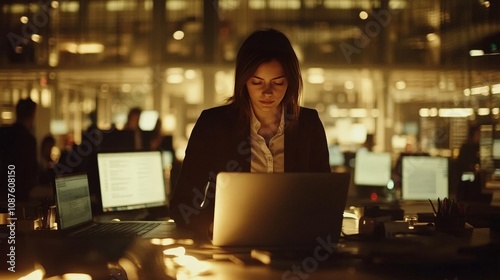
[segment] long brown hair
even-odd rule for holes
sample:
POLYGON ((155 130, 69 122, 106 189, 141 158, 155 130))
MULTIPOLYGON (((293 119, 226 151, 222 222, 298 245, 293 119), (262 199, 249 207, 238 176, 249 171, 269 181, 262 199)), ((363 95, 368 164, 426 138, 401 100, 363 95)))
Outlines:
POLYGON ((282 102, 283 107, 285 111, 285 119, 288 125, 294 124, 298 119, 300 109, 299 102, 303 87, 303 83, 298 59, 289 40, 285 34, 275 29, 270 28, 268 29, 261 29, 254 32, 244 41, 238 52, 236 60, 235 75, 234 94, 226 100, 234 105, 241 119, 249 120, 251 116, 250 99, 246 84, 261 64, 276 59, 283 67, 288 83, 288 87, 282 102))

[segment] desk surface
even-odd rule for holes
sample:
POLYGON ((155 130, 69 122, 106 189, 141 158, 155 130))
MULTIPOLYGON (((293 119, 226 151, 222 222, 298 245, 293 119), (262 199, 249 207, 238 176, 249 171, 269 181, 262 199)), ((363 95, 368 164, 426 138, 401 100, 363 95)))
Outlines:
POLYGON ((35 263, 45 267, 45 279, 62 279, 55 276, 70 272, 84 272, 92 275, 94 279, 134 279, 134 275, 139 279, 191 279, 181 277, 194 276, 199 279, 332 279, 477 279, 479 273, 482 279, 497 279, 500 274, 500 238, 497 233, 487 228, 475 228, 470 236, 458 237, 439 232, 432 235, 402 235, 391 238, 374 240, 370 239, 344 239, 333 249, 321 245, 305 250, 286 250, 272 251, 261 249, 256 251, 249 248, 234 248, 228 251, 213 247, 202 241, 189 239, 139 240, 74 240, 55 238, 38 239, 29 234, 19 234, 18 239, 19 245, 22 237, 26 237, 26 247, 18 247, 17 258, 18 273, 8 273, 3 266, 0 275, 0 279, 16 279, 20 276, 32 271, 35 263), (172 253, 165 254, 163 250, 183 247, 186 253, 178 258, 172 253))

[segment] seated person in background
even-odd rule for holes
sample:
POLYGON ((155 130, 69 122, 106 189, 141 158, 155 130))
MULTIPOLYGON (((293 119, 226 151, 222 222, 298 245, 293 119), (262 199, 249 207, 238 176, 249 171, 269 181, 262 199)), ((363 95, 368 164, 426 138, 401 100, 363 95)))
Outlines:
POLYGON ((196 123, 189 140, 180 174, 170 204, 171 217, 176 221, 177 225, 193 229, 202 234, 207 234, 214 216, 214 190, 216 175, 221 172, 330 172, 328 147, 325 131, 317 111, 299 106, 299 99, 302 89, 302 78, 297 57, 288 38, 282 32, 272 29, 257 30, 245 40, 237 55, 236 63, 234 93, 228 100, 228 104, 203 111, 196 123))
POLYGON ((42 185, 50 185, 54 178, 54 170, 53 168, 56 162, 52 157, 52 148, 55 146, 56 142, 55 138, 51 135, 46 135, 42 140, 40 148, 39 172, 39 178, 38 183, 42 185))
POLYGON ((467 140, 460 146, 459 155, 457 159, 457 171, 458 183, 456 192, 457 199, 463 201, 491 202, 492 196, 491 194, 482 193, 482 188, 480 174, 480 156, 479 152, 480 148, 480 125, 471 125, 468 129, 467 140), (462 181, 462 175, 465 173, 469 173, 474 175, 474 181, 462 181))
MULTIPOLYGON (((142 111, 142 109, 138 107, 134 107, 129 110, 127 117, 127 120, 123 128, 123 130, 128 131, 133 131, 134 133, 135 150, 140 150, 144 149, 143 137, 143 133, 139 126, 139 122, 142 111)), ((146 143, 147 147, 149 143, 146 143)))

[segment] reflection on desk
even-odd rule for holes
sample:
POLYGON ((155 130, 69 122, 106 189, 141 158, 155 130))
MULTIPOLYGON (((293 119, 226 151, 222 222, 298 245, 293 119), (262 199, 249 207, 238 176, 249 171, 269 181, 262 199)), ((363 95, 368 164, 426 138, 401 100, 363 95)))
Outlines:
POLYGON ((24 238, 26 249, 16 252, 17 272, 13 273, 3 270, 0 275, 0 279, 16 279, 39 268, 38 273, 45 275, 34 279, 66 279, 61 276, 68 273, 85 273, 96 279, 195 279, 263 279, 479 279, 497 279, 500 272, 500 247, 498 234, 487 228, 475 228, 470 236, 458 237, 438 232, 433 235, 399 235, 395 237, 375 240, 369 239, 342 239, 338 245, 320 241, 315 247, 298 250, 267 248, 221 248, 210 245, 206 240, 195 238, 136 240, 102 239, 96 240, 41 237, 35 238, 29 234, 19 234, 18 243, 24 238))

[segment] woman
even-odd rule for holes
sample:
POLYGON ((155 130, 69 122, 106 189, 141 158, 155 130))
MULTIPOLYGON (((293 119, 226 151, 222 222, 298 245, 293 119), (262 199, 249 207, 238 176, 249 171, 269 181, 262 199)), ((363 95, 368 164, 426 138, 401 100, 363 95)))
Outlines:
POLYGON ((236 61, 234 95, 228 99, 227 105, 209 109, 202 112, 190 136, 181 172, 174 190, 170 206, 171 216, 179 226, 184 226, 205 233, 213 221, 215 177, 220 172, 330 172, 328 148, 324 129, 316 110, 299 107, 299 100, 302 89, 302 78, 297 57, 288 38, 281 32, 273 29, 257 30, 245 40, 238 53, 236 61))

